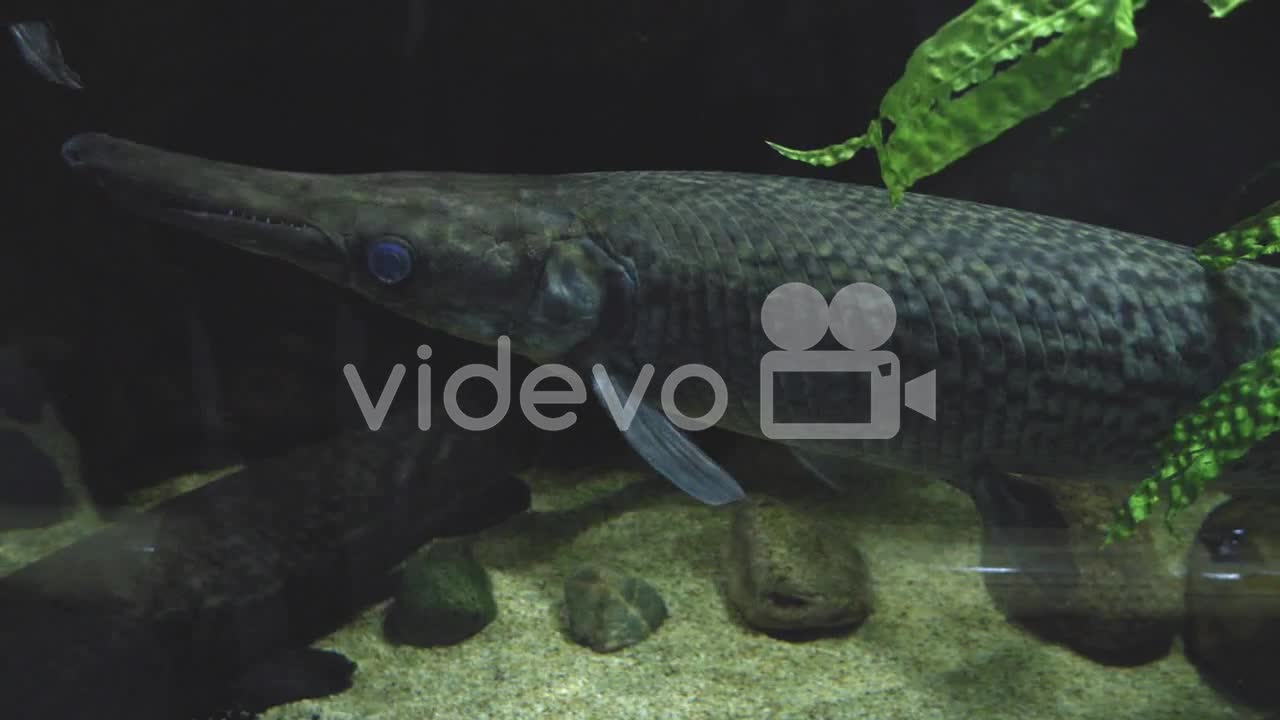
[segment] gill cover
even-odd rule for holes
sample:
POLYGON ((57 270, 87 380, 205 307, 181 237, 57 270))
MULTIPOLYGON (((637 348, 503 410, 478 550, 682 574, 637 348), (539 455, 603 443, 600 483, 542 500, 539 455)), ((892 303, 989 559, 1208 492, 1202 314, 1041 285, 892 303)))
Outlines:
MULTIPOLYGON (((591 364, 592 390, 597 400, 611 413, 629 445, 656 473, 702 503, 716 506, 736 502, 745 496, 738 482, 678 429, 653 401, 633 397, 637 377, 627 369, 633 366, 625 356, 626 339, 632 324, 636 279, 634 267, 626 258, 615 259, 588 238, 557 245, 548 256, 539 292, 528 315, 547 336, 565 335, 589 338, 571 352, 580 365, 591 364), (629 423, 617 422, 620 415, 632 417, 629 423)), ((524 335, 529 343, 536 333, 532 330, 524 335)))
POLYGON ((624 332, 629 317, 634 285, 631 273, 588 238, 577 238, 554 244, 549 250, 537 288, 519 333, 531 357, 551 357, 567 354, 582 356, 590 353, 590 348, 609 344, 624 332), (565 338, 575 339, 575 347, 567 348, 563 345, 565 338))

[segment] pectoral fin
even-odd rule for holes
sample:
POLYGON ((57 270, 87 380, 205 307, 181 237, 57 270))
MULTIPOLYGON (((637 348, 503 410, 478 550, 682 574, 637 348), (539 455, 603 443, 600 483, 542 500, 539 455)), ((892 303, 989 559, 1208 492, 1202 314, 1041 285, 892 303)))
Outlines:
POLYGON ((745 495, 737 481, 699 448, 658 409, 648 402, 632 395, 633 382, 627 383, 598 364, 593 373, 593 390, 598 400, 611 412, 631 447, 658 473, 688 494, 708 505, 722 505, 742 499, 745 495))

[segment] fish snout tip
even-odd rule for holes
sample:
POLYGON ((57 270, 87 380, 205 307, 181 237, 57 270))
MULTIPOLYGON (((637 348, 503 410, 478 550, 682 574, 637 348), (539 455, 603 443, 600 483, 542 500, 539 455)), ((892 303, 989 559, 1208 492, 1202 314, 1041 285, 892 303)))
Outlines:
POLYGON ((74 169, 78 169, 87 165, 90 157, 95 146, 101 145, 103 141, 110 139, 102 133, 86 132, 77 134, 66 140, 61 147, 61 156, 65 164, 74 169))

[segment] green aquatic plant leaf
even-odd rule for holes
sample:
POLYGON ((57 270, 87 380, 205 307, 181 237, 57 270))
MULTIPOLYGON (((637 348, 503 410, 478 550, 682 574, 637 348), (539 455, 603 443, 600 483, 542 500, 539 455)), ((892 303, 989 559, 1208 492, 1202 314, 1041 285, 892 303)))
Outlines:
POLYGON ((1223 270, 1241 260, 1252 260, 1265 255, 1280 252, 1280 200, 1229 229, 1214 236, 1197 247, 1194 254, 1200 263, 1211 270, 1223 270))
POLYGON ((1213 393, 1201 401, 1195 410, 1176 421, 1172 430, 1161 443, 1161 464, 1158 471, 1144 480, 1117 513, 1116 519, 1106 531, 1104 544, 1130 537, 1137 526, 1151 515, 1154 507, 1162 501, 1169 502, 1164 516, 1167 522, 1197 499, 1211 481, 1218 477, 1223 467, 1245 455, 1256 443, 1280 429, 1280 345, 1242 365, 1213 393))
POLYGON ((879 157, 882 177, 896 202, 913 183, 938 171, 1026 119, 1047 110, 1062 99, 1117 71, 1122 52, 1137 43, 1132 17, 1145 0, 979 0, 972 7, 943 26, 914 50, 900 79, 887 92, 867 133, 818 150, 802 151, 769 144, 786 157, 826 167, 848 160, 863 147, 874 147, 879 157))
POLYGON ((827 147, 814 150, 799 150, 786 147, 770 141, 765 141, 769 146, 787 158, 823 167, 830 167, 848 161, 860 150, 866 147, 871 147, 878 153, 883 152, 883 147, 880 122, 876 119, 871 121, 867 133, 827 147))
POLYGON ((1247 0, 1206 0, 1207 5, 1212 9, 1212 17, 1217 18, 1222 18, 1243 4, 1247 0))
POLYGON ((1136 44, 1132 0, 1043 0, 1028 2, 980 1, 919 46, 908 61, 904 77, 889 90, 881 104, 881 116, 894 124, 880 161, 886 183, 896 194, 921 178, 938 171, 1026 119, 1050 109, 1055 103, 1119 69, 1120 53, 1136 44))
MULTIPOLYGON (((1223 466, 1243 456, 1259 441, 1280 428, 1280 345, 1258 358, 1241 366, 1212 394, 1201 401, 1196 410, 1176 422, 1172 431, 1161 443, 1161 466, 1158 472, 1143 481, 1118 511, 1115 522, 1106 529, 1104 544, 1130 537, 1138 525, 1150 516, 1153 507, 1165 498, 1170 502, 1165 514, 1166 523, 1192 503, 1219 474, 1223 466)), ((1280 205, 1280 200, 1198 246, 1194 256, 1211 271, 1221 271, 1241 260, 1251 260, 1280 250, 1280 205)))

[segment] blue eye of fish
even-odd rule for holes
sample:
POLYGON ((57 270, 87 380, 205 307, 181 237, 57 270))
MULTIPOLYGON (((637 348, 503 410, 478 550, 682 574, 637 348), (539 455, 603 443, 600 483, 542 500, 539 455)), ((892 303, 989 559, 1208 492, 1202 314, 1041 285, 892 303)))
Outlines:
POLYGON ((369 244, 366 252, 367 266, 370 273, 374 278, 387 285, 394 285, 404 281, 411 274, 413 265, 413 255, 404 242, 398 239, 379 239, 369 244))

